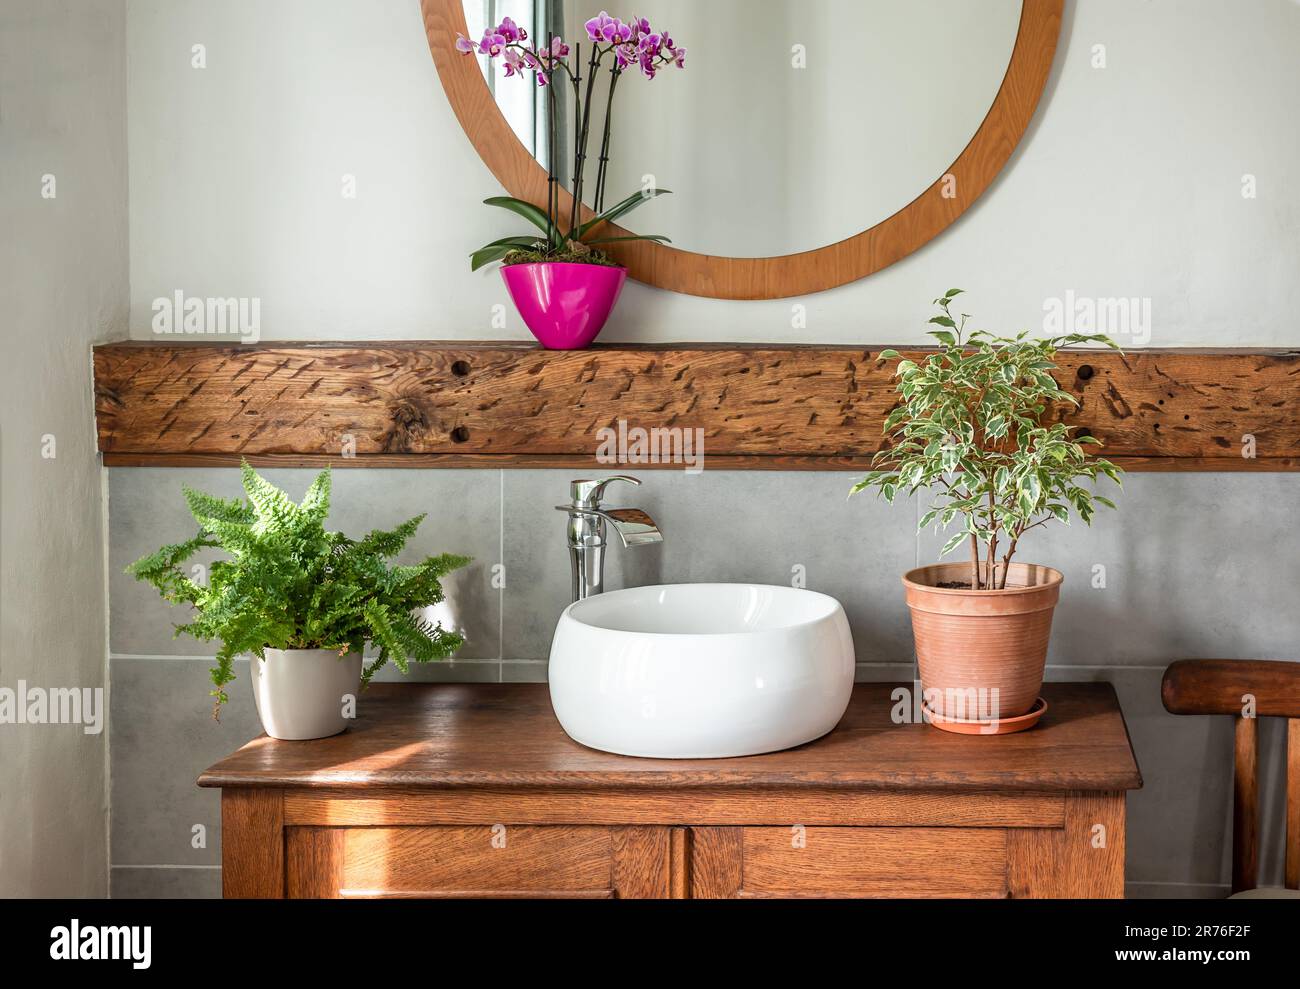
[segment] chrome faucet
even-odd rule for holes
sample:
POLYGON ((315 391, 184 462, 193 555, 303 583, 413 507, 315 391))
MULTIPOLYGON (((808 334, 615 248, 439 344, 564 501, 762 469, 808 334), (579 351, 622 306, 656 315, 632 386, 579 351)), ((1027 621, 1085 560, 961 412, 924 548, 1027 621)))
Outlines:
POLYGON ((663 542, 663 536, 656 523, 642 510, 633 508, 607 509, 600 506, 606 487, 617 480, 640 486, 640 479, 624 475, 617 475, 599 480, 578 479, 570 483, 571 504, 555 507, 568 514, 567 540, 571 561, 572 583, 572 600, 577 601, 603 592, 603 574, 607 523, 614 528, 625 548, 663 542))

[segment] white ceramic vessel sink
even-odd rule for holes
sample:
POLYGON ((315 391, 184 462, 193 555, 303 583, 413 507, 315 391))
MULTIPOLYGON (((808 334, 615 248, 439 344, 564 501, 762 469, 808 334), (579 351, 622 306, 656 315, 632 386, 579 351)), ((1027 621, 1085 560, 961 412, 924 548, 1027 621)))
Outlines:
POLYGON ((620 754, 664 758, 712 758, 758 754, 803 744, 829 732, 844 714, 852 688, 855 658, 849 626, 841 605, 833 598, 814 591, 754 584, 677 584, 635 588, 605 593, 570 605, 560 616, 550 655, 549 680, 553 708, 564 730, 582 745, 620 754))

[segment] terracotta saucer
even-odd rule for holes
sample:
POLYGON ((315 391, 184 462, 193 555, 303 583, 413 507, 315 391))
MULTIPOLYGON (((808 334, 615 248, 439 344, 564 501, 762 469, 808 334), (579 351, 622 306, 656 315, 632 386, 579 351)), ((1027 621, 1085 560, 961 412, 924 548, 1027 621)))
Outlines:
POLYGON ((950 718, 932 711, 922 702, 923 717, 937 728, 949 732, 968 735, 999 735, 1019 732, 1032 727, 1038 722, 1047 709, 1047 704, 1043 698, 1039 697, 1027 713, 1011 718, 987 720, 950 718))

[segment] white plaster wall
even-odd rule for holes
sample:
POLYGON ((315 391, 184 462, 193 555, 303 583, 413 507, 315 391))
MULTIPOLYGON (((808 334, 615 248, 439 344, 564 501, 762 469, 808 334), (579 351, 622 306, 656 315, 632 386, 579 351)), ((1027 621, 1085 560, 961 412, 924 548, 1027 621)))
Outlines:
MULTIPOLYGON (((0 465, 0 686, 106 688, 106 623, 102 477, 94 440, 90 351, 91 343, 126 334, 128 297, 125 93, 125 13, 123 0, 4 0, 0 5, 0 322, 2 328, 0 465), (44 175, 54 176, 54 198, 42 198, 44 175)), ((103 896, 107 888, 105 733, 89 736, 76 724, 17 725, 0 723, 0 896, 103 896)))
MULTIPOLYGON (((1151 298, 1152 345, 1297 345, 1300 332, 1287 314, 1287 294, 1300 270, 1300 202, 1293 173, 1300 149, 1293 106, 1300 84, 1300 6, 1293 0, 1070 0, 1057 64, 1038 117, 1006 172, 962 220, 917 254, 870 278, 802 300, 744 303, 703 300, 630 284, 603 338, 610 341, 735 340, 869 343, 919 340, 932 296, 954 285, 969 290, 969 306, 995 328, 1040 327, 1044 300, 1071 290, 1090 296, 1151 298), (807 329, 791 328, 793 301, 807 306, 807 329), (1258 198, 1242 199, 1242 175, 1256 175, 1258 198), (1106 69, 1092 68, 1092 48, 1106 45, 1106 69)), ((133 336, 148 336, 151 300, 180 289, 193 296, 259 296, 267 338, 528 338, 494 270, 468 272, 468 252, 515 229, 509 217, 478 204, 500 190, 461 132, 438 82, 414 0, 128 0, 128 22, 133 336), (190 68, 191 45, 206 44, 207 69, 190 68), (342 175, 356 175, 358 196, 349 201, 340 194, 342 175), (506 303, 506 329, 492 327, 492 306, 506 303)))

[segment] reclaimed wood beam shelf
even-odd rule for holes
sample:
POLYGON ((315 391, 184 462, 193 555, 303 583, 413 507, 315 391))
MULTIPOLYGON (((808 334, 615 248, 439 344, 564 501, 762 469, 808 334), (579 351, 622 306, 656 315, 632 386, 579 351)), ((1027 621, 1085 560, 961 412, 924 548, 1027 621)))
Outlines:
MULTIPOLYGON (((703 441, 703 463, 712 468, 861 470, 881 444, 883 421, 895 402, 891 365, 876 347, 801 345, 614 345, 558 353, 512 342, 270 343, 255 345, 139 342, 104 344, 93 351, 98 444, 109 466, 185 466, 237 464, 242 457, 261 465, 425 467, 611 467, 597 456, 611 429, 636 439, 638 430, 678 430, 703 441)), ((1300 351, 1226 350, 1143 350, 1126 353, 1071 350, 1059 354, 1057 379, 1082 405, 1055 414, 1104 441, 1104 454, 1129 470, 1300 470, 1300 351)), ((641 462, 629 456, 629 468, 681 467, 680 462, 641 462)), ((658 433, 645 452, 663 448, 673 434, 658 433)), ((923 348, 897 348, 915 359, 930 352, 923 348)))

